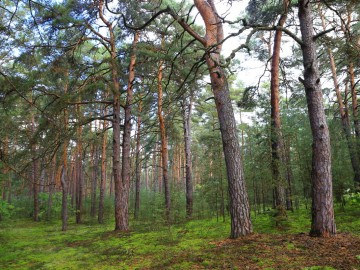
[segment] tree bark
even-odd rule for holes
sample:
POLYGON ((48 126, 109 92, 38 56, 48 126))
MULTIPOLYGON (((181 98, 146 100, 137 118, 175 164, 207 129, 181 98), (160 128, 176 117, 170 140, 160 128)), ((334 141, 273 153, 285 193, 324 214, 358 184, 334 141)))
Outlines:
POLYGON ((123 145, 122 160, 122 192, 121 201, 122 207, 122 226, 121 230, 128 230, 128 224, 129 192, 130 188, 131 166, 131 158, 130 160, 131 146, 130 144, 131 140, 131 124, 133 96, 133 84, 135 77, 136 51, 136 45, 138 41, 139 37, 139 32, 134 33, 134 38, 132 46, 132 52, 130 60, 128 81, 126 101, 125 107, 123 140, 122 145, 123 145))
POLYGON ((90 189, 91 187, 90 196, 90 215, 93 219, 96 215, 96 193, 97 189, 98 173, 98 147, 95 141, 92 144, 91 154, 92 172, 91 184, 90 189))
POLYGON ((219 121, 227 172, 230 200, 231 230, 230 237, 235 238, 252 233, 252 226, 250 218, 250 210, 248 196, 246 190, 245 182, 241 158, 241 152, 238 137, 236 131, 236 123, 232 106, 227 79, 224 70, 219 66, 221 47, 220 43, 223 39, 223 28, 222 23, 218 15, 213 1, 194 0, 195 5, 199 11, 205 23, 206 31, 205 39, 202 39, 203 44, 208 51, 206 58, 207 65, 210 73, 211 84, 216 106, 219 121))
MULTIPOLYGON (((33 220, 35 221, 39 221, 39 200, 38 196, 39 190, 39 171, 38 173, 39 167, 39 163, 37 158, 36 157, 36 152, 37 148, 36 144, 33 140, 31 143, 32 159, 32 179, 33 199, 33 220)), ((31 112, 31 121, 30 125, 31 133, 33 136, 35 133, 36 128, 35 125, 35 118, 33 112, 31 112)))
MULTIPOLYGON (((80 124, 77 128, 76 134, 77 138, 75 167, 76 187, 76 196, 75 194, 76 200, 75 202, 76 206, 76 223, 78 224, 82 222, 83 200, 83 164, 82 166, 83 158, 82 136, 82 127, 80 124)), ((77 115, 79 122, 80 120, 80 108, 78 104, 77 109, 77 115)))
MULTIPOLYGON (((281 29, 277 29, 275 32, 273 50, 271 65, 271 140, 272 158, 271 162, 272 166, 272 176, 275 187, 275 206, 278 211, 278 215, 285 216, 285 197, 286 183, 283 175, 281 171, 281 164, 284 159, 281 152, 284 146, 282 136, 281 128, 280 105, 280 99, 279 88, 280 80, 279 75, 280 55, 282 35, 281 29)), ((289 2, 288 0, 283 1, 284 8, 277 25, 280 28, 284 27, 287 17, 289 2)))
MULTIPOLYGON (((99 197, 98 218, 98 222, 101 224, 105 223, 104 222, 104 204, 106 185, 106 159, 107 161, 106 154, 107 138, 106 131, 107 127, 107 123, 104 119, 103 124, 102 140, 101 153, 101 169, 100 190, 99 197)), ((107 111, 106 107, 103 111, 104 111, 104 115, 106 115, 107 111)))
POLYGON ((140 187, 141 173, 141 165, 140 156, 141 136, 141 122, 142 104, 141 100, 139 101, 138 110, 137 126, 136 143, 136 165, 135 178, 136 176, 135 183, 135 201, 134 218, 138 220, 140 208, 140 191, 141 185, 140 187))
POLYGON ((193 206, 193 195, 192 172, 192 164, 191 141, 191 122, 192 102, 193 96, 191 92, 189 99, 185 97, 182 104, 183 116, 183 124, 184 140, 185 162, 185 179, 186 201, 186 214, 187 218, 192 218, 193 206))
POLYGON ((302 47, 304 71, 304 79, 301 80, 304 86, 307 100, 309 117, 313 140, 312 149, 312 168, 311 172, 312 188, 312 221, 310 235, 320 237, 327 237, 335 235, 336 231, 334 216, 332 186, 331 161, 331 153, 329 132, 323 105, 323 98, 320 80, 319 69, 316 54, 316 48, 313 31, 313 21, 310 1, 306 0, 300 0, 298 13, 300 24, 300 28, 302 36, 302 47))
MULTIPOLYGON (((161 158, 162 178, 162 182, 164 187, 165 203, 165 213, 167 221, 171 220, 170 219, 170 206, 171 208, 170 193, 168 175, 168 148, 167 137, 166 133, 165 120, 163 114, 163 91, 162 87, 163 65, 162 59, 159 64, 157 76, 158 90, 158 112, 157 110, 158 115, 160 132, 161 144, 160 153, 161 151, 161 158)), ((164 37, 163 39, 162 43, 164 41, 164 37)))

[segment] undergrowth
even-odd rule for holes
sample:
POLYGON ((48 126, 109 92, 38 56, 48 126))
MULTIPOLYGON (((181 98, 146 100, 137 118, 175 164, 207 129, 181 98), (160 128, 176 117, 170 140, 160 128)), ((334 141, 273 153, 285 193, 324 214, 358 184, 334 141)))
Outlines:
MULTIPOLYGON (((69 223, 68 231, 62 233, 60 221, 47 222, 43 221, 36 223, 27 219, 4 220, 0 225, 0 269, 195 269, 223 269, 230 265, 234 269, 241 269, 234 259, 244 253, 250 252, 249 263, 256 265, 260 269, 274 269, 276 262, 269 257, 263 258, 264 254, 272 252, 271 248, 261 250, 250 241, 243 243, 239 246, 230 246, 227 253, 227 239, 230 229, 229 222, 223 222, 213 219, 193 220, 172 225, 159 222, 154 226, 146 222, 132 221, 131 226, 133 230, 125 233, 114 232, 112 222, 100 225, 90 221, 80 225, 69 223), (219 246, 225 251, 219 251, 219 246)), ((255 235, 262 235, 265 242, 271 243, 273 235, 287 235, 306 234, 310 226, 310 215, 308 210, 302 209, 290 213, 280 226, 276 227, 272 212, 252 216, 255 235)), ((360 234, 359 210, 355 207, 348 206, 343 209, 339 208, 336 212, 338 230, 342 232, 350 232, 354 234, 360 234)), ((280 245, 284 250, 292 252, 302 249, 295 242, 289 241, 282 243, 278 241, 274 246, 280 245)), ((330 264, 327 268, 318 268, 314 265, 304 269, 332 269, 330 264)), ((280 259, 285 263, 292 260, 285 257, 280 259)))

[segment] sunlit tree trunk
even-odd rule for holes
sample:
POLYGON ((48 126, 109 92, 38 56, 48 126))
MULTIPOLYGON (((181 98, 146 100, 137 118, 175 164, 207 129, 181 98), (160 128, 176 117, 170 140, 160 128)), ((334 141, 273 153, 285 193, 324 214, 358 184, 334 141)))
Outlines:
MULTIPOLYGON (((278 214, 282 216, 286 215, 285 210, 285 199, 286 183, 284 175, 282 174, 281 165, 282 161, 285 161, 281 152, 282 152, 284 144, 283 143, 281 128, 280 105, 280 96, 279 92, 280 78, 279 72, 280 60, 280 55, 282 35, 281 29, 277 29, 275 32, 272 58, 271 65, 271 130, 272 166, 272 176, 275 187, 275 206, 278 210, 278 214)), ((283 11, 278 22, 277 26, 282 28, 286 22, 289 3, 289 0, 284 0, 283 5, 283 11)))

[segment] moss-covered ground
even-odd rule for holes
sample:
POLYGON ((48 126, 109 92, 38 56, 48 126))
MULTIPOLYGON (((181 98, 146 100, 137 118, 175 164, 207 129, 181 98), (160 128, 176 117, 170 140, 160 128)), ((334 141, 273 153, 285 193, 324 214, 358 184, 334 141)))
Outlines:
POLYGON ((354 207, 337 211, 337 225, 339 233, 336 237, 325 239, 312 238, 307 235, 310 225, 310 217, 308 211, 303 209, 288 214, 288 219, 281 221, 279 228, 274 228, 275 220, 271 214, 265 214, 253 215, 254 234, 235 240, 231 240, 227 238, 230 229, 229 222, 218 222, 214 219, 200 220, 194 220, 178 224, 166 225, 160 222, 131 222, 132 231, 124 233, 114 232, 112 223, 101 225, 91 222, 78 225, 70 223, 67 231, 62 233, 60 222, 35 222, 22 219, 4 221, 0 223, 0 269, 314 269, 360 269, 360 209, 354 207))

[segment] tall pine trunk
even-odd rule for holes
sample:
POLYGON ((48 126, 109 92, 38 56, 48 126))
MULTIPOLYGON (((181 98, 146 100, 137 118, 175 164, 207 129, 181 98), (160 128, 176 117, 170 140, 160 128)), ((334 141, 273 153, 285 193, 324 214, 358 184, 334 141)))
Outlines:
MULTIPOLYGON (((275 206, 280 216, 286 215, 285 211, 286 187, 286 181, 281 169, 281 165, 282 161, 285 161, 282 152, 284 146, 281 129, 280 104, 280 97, 279 90, 280 80, 279 76, 280 56, 282 33, 281 29, 277 29, 275 32, 272 58, 271 65, 271 138, 272 158, 271 162, 272 168, 272 176, 275 187, 275 206)), ((284 0, 283 5, 283 12, 281 15, 277 25, 280 28, 282 28, 286 22, 289 3, 289 0, 284 0)))
POLYGON ((170 190, 168 176, 168 148, 167 137, 166 133, 165 120, 163 114, 163 90, 162 86, 163 66, 163 61, 161 60, 159 64, 157 76, 158 92, 158 111, 157 111, 159 122, 160 133, 161 145, 160 149, 161 157, 162 181, 164 189, 165 201, 165 213, 167 221, 171 220, 170 219, 170 209, 171 205, 170 196, 170 190))
POLYGON ((311 4, 309 0, 300 0, 298 13, 300 24, 300 28, 302 36, 302 44, 301 48, 303 53, 304 79, 301 80, 304 86, 307 100, 308 111, 313 140, 312 147, 312 169, 311 173, 312 187, 312 219, 310 235, 320 237, 328 237, 336 234, 336 230, 334 216, 332 186, 331 161, 331 152, 329 132, 326 120, 326 117, 323 105, 323 96, 320 81, 320 77, 313 31, 313 21, 311 8, 311 4))
POLYGON ((131 126, 132 111, 133 95, 133 85, 135 77, 136 49, 135 50, 139 37, 139 32, 134 33, 134 38, 132 46, 132 51, 130 60, 128 81, 127 90, 126 102, 124 110, 125 111, 124 120, 124 127, 122 147, 122 194, 121 198, 122 208, 122 213, 123 211, 122 220, 123 226, 122 230, 128 230, 129 223, 128 219, 129 197, 130 184, 131 170, 131 126))
POLYGON ((223 30, 222 23, 218 15, 213 1, 194 0, 195 5, 199 11, 204 21, 206 29, 206 33, 205 38, 198 37, 204 46, 209 52, 206 56, 206 60, 210 75, 212 89, 214 96, 219 121, 227 172, 229 195, 229 207, 231 218, 231 230, 230 237, 235 238, 252 233, 252 226, 250 218, 250 210, 248 198, 241 159, 241 154, 239 142, 236 129, 236 123, 231 101, 227 78, 223 69, 219 66, 220 60, 221 45, 220 44, 223 39, 223 30))

